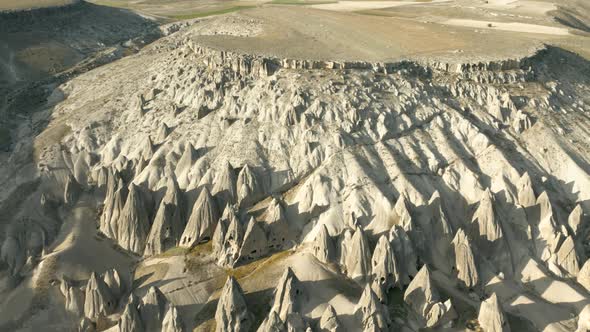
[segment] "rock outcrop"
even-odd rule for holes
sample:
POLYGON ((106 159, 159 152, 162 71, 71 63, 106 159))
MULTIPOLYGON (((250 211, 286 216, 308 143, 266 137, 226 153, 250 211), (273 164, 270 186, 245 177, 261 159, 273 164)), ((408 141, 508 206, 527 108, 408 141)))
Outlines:
POLYGON ((265 215, 266 229, 268 245, 269 249, 274 250, 280 249, 287 241, 291 239, 290 228, 281 203, 278 199, 274 198, 273 199, 267 208, 265 215))
POLYGON ((372 284, 372 288, 382 302, 385 302, 387 292, 392 288, 398 285, 400 278, 396 258, 388 238, 386 235, 382 235, 379 239, 371 260, 373 276, 372 284))
POLYGON ((497 332, 510 332, 510 327, 505 317, 501 306, 495 293, 486 300, 482 302, 479 311, 478 317, 478 321, 480 325, 484 331, 497 332))
POLYGON ((236 187, 237 191, 237 202, 239 206, 244 207, 249 206, 255 202, 262 197, 263 193, 261 185, 256 175, 251 167, 247 163, 242 169, 238 175, 236 187))
POLYGON ((335 257, 335 251, 332 240, 329 234, 328 230, 325 225, 320 225, 319 230, 314 240, 313 247, 313 252, 316 258, 320 261, 327 264, 333 261, 335 257))
POLYGON ((286 332, 286 328, 284 323, 279 316, 275 311, 271 311, 257 330, 257 332, 286 332))
POLYGON ((203 241, 205 241, 211 238, 219 217, 217 205, 215 202, 208 189, 205 186, 201 191, 193 207, 192 212, 180 240, 180 246, 185 247, 190 247, 203 241))
POLYGON ((221 243, 217 244, 218 240, 216 237, 214 252, 217 258, 217 264, 220 266, 233 267, 238 261, 244 233, 242 224, 232 211, 228 225, 221 243))
POLYGON ((456 234, 452 242, 454 249, 454 264, 453 266, 463 287, 471 289, 477 285, 479 281, 479 276, 475 258, 470 240, 462 229, 459 229, 456 234))
POLYGON ((556 254, 556 264, 562 268, 569 276, 574 277, 578 275, 580 269, 579 264, 577 253, 575 245, 574 238, 570 236, 568 236, 561 245, 558 250, 556 254))
MULTIPOLYGON (((302 285, 289 266, 285 271, 280 279, 274 292, 274 299, 270 310, 272 315, 273 312, 277 314, 281 321, 286 322, 288 315, 295 312, 299 312, 303 303, 304 295, 302 285)), ((273 321, 275 319, 270 319, 269 315, 269 321, 273 321)))
POLYGON ((239 261, 248 261, 257 259, 265 256, 268 252, 268 244, 265 232, 257 221, 253 217, 249 219, 244 235, 242 243, 240 248, 239 257, 239 261))
POLYGON ((478 248, 487 255, 492 255, 496 252, 497 248, 501 247, 501 241, 503 241, 503 232, 501 227, 499 218, 496 215, 494 204, 494 198, 492 192, 486 188, 479 203, 478 208, 473 217, 474 229, 474 235, 477 240, 478 248))
POLYGON ((369 331, 374 328, 381 331, 388 331, 391 323, 387 309, 380 301, 369 285, 367 284, 354 310, 355 315, 359 317, 362 323, 362 325, 365 331, 369 331))
POLYGON ((213 186, 211 192, 211 194, 217 198, 220 204, 235 204, 237 201, 236 182, 236 178, 233 167, 229 162, 225 162, 218 171, 213 181, 213 186))
POLYGON ((402 286, 410 283, 410 276, 415 276, 417 272, 417 257, 412 243, 409 237, 400 225, 396 225, 391 228, 389 235, 389 240, 392 246, 394 256, 396 257, 398 266, 398 272, 400 276, 399 280, 402 286))
POLYGON ((324 311, 320 319, 319 324, 320 332, 341 332, 344 330, 339 320, 336 312, 332 305, 328 305, 324 311))
POLYGON ((164 318, 168 303, 167 299, 161 291, 156 286, 151 286, 140 302, 138 308, 143 328, 147 331, 161 331, 164 318))
POLYGON ((118 322, 118 328, 120 332, 140 332, 145 331, 140 314, 137 308, 137 301, 135 297, 131 295, 128 300, 128 301, 118 322))
POLYGON ((131 184, 125 205, 118 220, 118 234, 116 239, 119 245, 125 249, 139 254, 143 254, 146 240, 149 233, 151 224, 148 215, 148 208, 146 205, 139 188, 133 184, 131 184))
POLYGON ((421 324, 425 327, 431 328, 442 325, 454 317, 454 311, 450 301, 443 303, 437 290, 433 284, 431 277, 431 273, 428 267, 424 265, 409 285, 404 294, 404 300, 421 319, 421 324))
POLYGON ((115 301, 111 293, 109 286, 96 273, 92 273, 85 290, 84 316, 92 320, 96 320, 101 315, 108 316, 115 310, 115 301))
POLYGON ((221 332, 230 332, 250 331, 253 324, 254 317, 248 310, 248 306, 245 300, 243 292, 240 286, 234 277, 230 276, 227 280, 219 298, 215 316, 216 324, 216 331, 221 332))
POLYGON ((358 227, 352 236, 346 255, 344 269, 348 277, 358 282, 368 281, 371 275, 371 254, 368 241, 362 228, 358 227))
POLYGON ((181 320, 177 310, 175 306, 169 304, 165 315, 162 324, 162 332, 184 332, 183 324, 181 320))

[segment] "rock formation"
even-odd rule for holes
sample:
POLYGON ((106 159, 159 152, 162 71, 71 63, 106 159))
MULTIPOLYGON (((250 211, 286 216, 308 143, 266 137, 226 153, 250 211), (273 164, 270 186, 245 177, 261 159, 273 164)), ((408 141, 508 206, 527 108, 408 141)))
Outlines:
POLYGON ((454 249, 454 266, 458 278, 462 284, 463 287, 470 289, 476 286, 479 281, 479 277, 475 258, 470 240, 462 229, 459 229, 456 234, 452 242, 454 249))
POLYGON ((92 320, 96 319, 101 315, 109 315, 114 311, 115 307, 115 300, 114 300, 109 287, 96 273, 92 273, 90 278, 86 286, 85 293, 84 313, 86 317, 92 320))
POLYGON ((409 285, 404 294, 404 300, 417 315, 422 318, 422 322, 423 326, 431 328, 447 322, 453 316, 454 311, 450 302, 442 303, 440 296, 432 281, 429 268, 425 264, 409 285))
POLYGON ((575 243, 573 237, 568 236, 561 245, 558 250, 556 254, 556 264, 562 268, 566 273, 573 277, 577 276, 580 270, 575 243))
POLYGON ((243 207, 248 206, 252 204, 258 200, 262 195, 262 189, 257 177, 252 168, 247 164, 243 168, 238 175, 236 187, 237 191, 237 203, 243 207))
POLYGON ((164 319, 164 315, 166 314, 167 305, 168 301, 162 292, 157 287, 151 286, 140 302, 138 308, 139 314, 143 328, 147 331, 160 331, 162 328, 162 323, 164 319))
POLYGON ((371 260, 373 276, 372 284, 372 288, 382 302, 385 302, 386 294, 388 290, 398 285, 400 279, 400 275, 398 271, 397 261, 390 243, 386 235, 382 235, 379 239, 371 260))
POLYGON ((133 184, 131 184, 125 205, 118 220, 118 230, 116 239, 119 245, 125 249, 129 250, 136 253, 142 254, 144 250, 146 240, 149 233, 151 224, 147 212, 148 211, 141 193, 138 187, 133 184))
POLYGON ((364 231, 358 226, 352 237, 350 245, 347 249, 346 259, 344 263, 344 270, 346 271, 346 275, 352 279, 359 282, 368 281, 371 275, 371 252, 364 231))
POLYGON ((417 259, 412 242, 401 226, 395 224, 390 231, 389 235, 389 239, 392 246, 394 256, 396 257, 398 266, 398 272, 400 276, 400 283, 403 285, 407 285, 410 281, 410 276, 415 276, 417 272, 417 259))
POLYGON ((590 260, 587 260, 584 264, 580 270, 577 275, 577 282, 581 285, 587 290, 590 291, 590 260))
POLYGON ((250 218, 246 227, 239 253, 239 260, 245 261, 254 260, 258 258, 263 257, 268 253, 268 244, 265 231, 261 227, 259 223, 253 218, 250 218))
POLYGON ((313 252, 316 258, 322 262, 327 264, 333 261, 335 253, 333 246, 332 240, 329 234, 328 230, 325 225, 320 225, 319 230, 315 238, 313 245, 313 252))
POLYGON ((320 319, 319 324, 320 332, 341 332, 344 330, 342 326, 332 305, 328 305, 324 311, 320 319))
POLYGON ((279 316, 275 311, 271 311, 257 330, 257 332, 286 332, 286 328, 284 323, 279 316))
POLYGON ((65 184, 64 191, 64 195, 63 199, 65 204, 69 204, 70 205, 75 203, 78 199, 82 191, 81 187, 73 175, 70 175, 67 179, 65 184))
POLYGON ((127 290, 127 286, 124 279, 122 279, 121 273, 117 269, 113 268, 108 270, 104 274, 103 279, 106 285, 108 286, 113 297, 118 300, 127 290))
POLYGON ((529 207, 535 205, 537 198, 536 198, 531 179, 528 173, 525 172, 519 180, 517 184, 518 196, 518 201, 521 206, 525 207, 529 207))
POLYGON ((233 331, 237 332, 242 331, 249 331, 253 323, 253 315, 248 311, 248 307, 244 297, 243 291, 237 281, 231 275, 227 280, 223 288, 219 299, 215 316, 216 324, 216 331, 233 331))
POLYGON ((302 286, 290 267, 288 267, 285 271, 280 279, 274 292, 274 298, 270 312, 271 312, 268 320, 271 321, 275 320, 270 318, 273 312, 277 314, 281 321, 285 322, 288 315, 294 312, 299 312, 303 303, 303 299, 304 295, 302 286))
POLYGON ((268 245, 270 249, 278 249, 282 248, 286 241, 291 238, 290 229, 282 206, 278 199, 273 198, 266 211, 265 217, 268 245))
POLYGON ((181 237, 180 246, 189 247, 211 238, 219 217, 216 203, 208 190, 205 186, 201 191, 194 205, 185 229, 181 237))
POLYGON ((236 177, 234 173, 234 169, 230 163, 226 161, 217 172, 215 177, 213 181, 213 186, 211 192, 211 194, 217 198, 220 204, 233 204, 237 202, 236 181, 236 177))
POLYGON ((134 332, 145 331, 139 311, 137 309, 137 301, 133 295, 131 295, 128 301, 118 322, 118 328, 120 332, 134 332))
POLYGON ((369 285, 367 284, 357 304, 354 309, 354 313, 360 318, 363 327, 365 331, 372 327, 382 331, 388 330, 391 323, 387 309, 380 301, 369 285))
POLYGON ((494 204, 494 198, 492 192, 488 189, 486 189, 483 194, 479 204, 478 208, 473 217, 473 221, 475 230, 474 231, 477 237, 477 241, 478 247, 487 255, 492 255, 498 247, 503 238, 503 234, 499 219, 496 215, 494 204))
POLYGON ((74 286, 69 282, 65 279, 63 279, 60 288, 62 294, 65 298, 65 310, 77 316, 82 316, 84 313, 84 297, 85 295, 83 291, 77 287, 74 286))
POLYGON ((214 253, 217 257, 217 264, 221 266, 233 267, 238 261, 244 233, 242 224, 232 211, 231 217, 223 238, 219 244, 217 237, 215 242, 216 244, 214 253))
POLYGON ((505 317, 501 306, 495 293, 493 293, 489 298, 482 302, 479 311, 478 317, 478 321, 480 325, 484 331, 497 332, 510 332, 510 327, 505 317))
POLYGON ((177 310, 175 306, 169 304, 165 315, 162 324, 162 332, 183 332, 184 330, 183 325, 177 310))

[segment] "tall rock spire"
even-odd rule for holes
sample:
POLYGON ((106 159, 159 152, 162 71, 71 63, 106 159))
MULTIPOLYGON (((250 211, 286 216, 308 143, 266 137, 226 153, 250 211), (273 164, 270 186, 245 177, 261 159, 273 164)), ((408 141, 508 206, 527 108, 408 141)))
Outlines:
POLYGON ((323 224, 319 226, 319 230, 315 238, 313 246, 313 250, 315 257, 319 260, 324 263, 328 263, 332 261, 334 257, 335 252, 332 240, 329 234, 327 227, 323 224))
POLYGON ((248 310, 248 306, 245 300, 243 292, 240 286, 233 276, 229 276, 224 286, 219 299, 215 316, 217 332, 231 332, 250 331, 253 323, 253 316, 248 310))
POLYGON ((191 247, 200 242, 211 238, 219 217, 216 203, 208 190, 205 186, 201 191, 193 207, 192 212, 185 229, 181 237, 180 246, 187 247, 191 247))
POLYGON ((144 251, 145 242, 149 233, 151 225, 148 216, 147 211, 148 211, 138 187, 131 183, 129 194, 118 223, 118 233, 117 240, 120 246, 136 253, 142 254, 144 251))

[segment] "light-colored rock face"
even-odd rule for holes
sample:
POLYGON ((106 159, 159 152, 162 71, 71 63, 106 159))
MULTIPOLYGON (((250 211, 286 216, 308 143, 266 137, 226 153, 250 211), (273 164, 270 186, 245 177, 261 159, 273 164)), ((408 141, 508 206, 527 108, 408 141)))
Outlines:
POLYGON ((118 322, 118 328, 120 332, 138 332, 145 331, 139 311, 137 309, 137 305, 136 300, 132 295, 128 301, 118 322))
POLYGON ((577 254, 573 237, 570 236, 566 238, 559 248, 556 254, 556 264, 562 268, 566 273, 573 277, 577 275, 580 269, 577 254))
POLYGON ((308 331, 309 327, 309 325, 300 313, 295 312, 288 314, 286 322, 287 332, 304 332, 308 331))
POLYGON ((497 245, 503 238, 503 234, 499 219, 498 218, 495 211, 494 199, 493 195, 488 188, 484 192, 479 204, 478 208, 473 218, 474 228, 477 228, 475 233, 478 238, 478 247, 487 254, 491 254, 493 250, 497 247, 497 245))
POLYGON ((268 252, 268 244, 265 231, 262 228, 260 224, 254 218, 250 218, 246 227, 242 243, 240 248, 239 259, 245 262, 257 259, 257 258, 265 256, 268 252))
POLYGON ((268 245, 270 249, 281 249, 291 239, 292 235, 283 207, 280 201, 274 198, 266 210, 265 217, 268 245))
POLYGON ((232 166, 229 162, 225 162, 218 171, 213 181, 213 185, 212 189, 211 194, 215 196, 221 204, 222 203, 233 204, 237 202, 236 179, 235 171, 232 166))
POLYGON ((101 315, 107 316, 113 312, 115 308, 115 301, 107 284, 96 273, 92 273, 90 278, 86 286, 85 294, 84 313, 87 318, 94 320, 101 315))
POLYGON ((524 207, 528 207, 532 206, 536 204, 536 198, 532 183, 529 175, 526 171, 519 180, 517 184, 518 194, 518 201, 520 205, 524 207))
POLYGON ((253 316, 248 310, 248 306, 244 297, 243 291, 238 283, 231 275, 226 282, 221 293, 218 303, 215 316, 216 324, 216 331, 221 332, 230 331, 234 332, 249 331, 253 325, 253 316))
POLYGON ((379 330, 388 330, 391 324, 387 308, 380 301, 369 285, 366 285, 362 294, 354 310, 355 314, 361 319, 362 325, 365 330, 372 328, 376 328, 379 330))
POLYGON ((585 332, 589 330, 590 330, 590 305, 586 305, 582 310, 580 314, 579 314, 577 326, 578 326, 576 332, 585 332))
POLYGON ((217 205, 208 189, 205 186, 201 191, 194 205, 185 229, 180 240, 180 246, 186 247, 190 247, 212 237, 216 225, 219 217, 217 205))
POLYGON ((415 253, 413 245, 410 239, 404 230, 400 226, 396 225, 390 230, 389 239, 392 246, 394 256, 398 259, 398 272, 400 275, 400 283, 403 285, 407 285, 410 281, 410 276, 415 276, 417 272, 416 266, 417 262, 417 257, 415 253))
POLYGON ((64 279, 61 284, 60 287, 61 292, 65 299, 65 310, 77 316, 83 316, 85 312, 84 311, 85 302, 84 301, 85 295, 83 291, 79 288, 72 285, 66 280, 64 279))
POLYGON ((240 249, 243 241, 244 231, 243 226, 237 217, 233 213, 232 216, 229 220, 229 224, 225 233, 225 235, 220 245, 215 247, 216 251, 214 253, 217 257, 217 264, 221 266, 226 266, 233 267, 239 259, 240 249))
POLYGON ((405 301, 416 313, 422 320, 418 323, 425 327, 430 328, 440 326, 455 318, 456 314, 450 301, 442 302, 438 291, 435 287, 431 278, 431 272, 425 264, 416 275, 405 291, 404 296, 405 301))
POLYGON ((271 309, 271 313, 273 312, 277 313, 281 321, 285 322, 289 314, 296 312, 300 310, 304 300, 304 295, 302 286, 300 282, 290 267, 285 270, 276 287, 274 293, 274 298, 271 309))
POLYGON ((164 319, 164 315, 166 314, 167 305, 168 301, 162 292, 156 287, 152 286, 140 301, 138 308, 143 328, 147 331, 160 331, 162 328, 162 323, 164 319))
POLYGON ((151 224, 148 215, 148 208, 146 205, 139 188, 135 185, 131 184, 125 205, 118 220, 118 230, 116 239, 118 244, 123 248, 136 253, 142 254, 144 250, 146 240, 149 233, 151 224))
POLYGON ((344 329, 339 320, 336 312, 332 305, 328 305, 324 311, 320 319, 319 326, 321 332, 340 332, 344 330, 344 329))
POLYGON ((581 285, 586 289, 590 291, 590 260, 587 260, 582 267, 579 272, 577 276, 577 282, 581 285))
POLYGON ((263 191, 260 183, 257 176, 252 168, 247 164, 246 164, 239 173, 237 179, 236 187, 238 204, 243 207, 248 206, 254 203, 263 196, 263 191))
POLYGON ((325 225, 321 225, 317 234, 314 241, 313 248, 313 252, 316 258, 322 262, 326 264, 332 262, 335 258, 335 252, 334 245, 330 236, 328 230, 325 225))
POLYGON ((358 282, 369 281, 371 274, 371 254, 368 241, 362 228, 357 228, 354 233, 348 245, 344 268, 348 277, 358 282))
POLYGON ((387 292, 398 284, 400 280, 400 275, 398 271, 398 265, 391 245, 387 236, 383 234, 379 239, 371 260, 373 277, 372 286, 373 289, 379 298, 384 301, 387 292))
POLYGON ((489 297, 489 298, 482 302, 479 311, 478 317, 478 321, 480 325, 484 331, 497 332, 510 332, 510 327, 505 317, 501 306, 495 293, 489 297))
POLYGON ((164 317, 162 324, 162 332, 184 332, 183 324, 177 311, 176 307, 172 305, 168 305, 168 308, 164 317))
POLYGON ((458 230, 452 243, 454 248, 454 267, 457 273, 457 277, 461 281, 463 286, 469 289, 474 287, 478 284, 479 278, 476 262, 471 243, 464 231, 461 229, 458 230))
POLYGON ((273 311, 271 311, 257 330, 257 332, 286 332, 286 329, 285 324, 281 319, 277 313, 273 311))

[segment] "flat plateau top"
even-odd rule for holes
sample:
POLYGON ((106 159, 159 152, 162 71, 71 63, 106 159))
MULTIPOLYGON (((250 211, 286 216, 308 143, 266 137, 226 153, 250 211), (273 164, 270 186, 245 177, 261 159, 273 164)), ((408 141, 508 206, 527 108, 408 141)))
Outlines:
POLYGON ((539 19, 508 19, 515 16, 474 15, 480 12, 463 13, 447 3, 431 3, 427 5, 383 7, 394 5, 380 1, 362 2, 347 1, 334 4, 305 6, 266 5, 228 15, 210 18, 200 23, 203 29, 196 27, 191 38, 200 45, 243 53, 273 56, 284 58, 319 60, 332 60, 393 61, 401 59, 434 58, 452 62, 467 59, 471 61, 516 58, 531 54, 543 44, 569 44, 581 49, 590 49, 588 34, 571 30, 545 17, 545 13, 538 13, 539 19), (379 8, 374 10, 350 10, 357 5, 366 8, 379 8))
POLYGON ((40 8, 54 7, 58 7, 68 5, 76 2, 80 0, 0 0, 0 11, 13 11, 33 9, 40 8))

